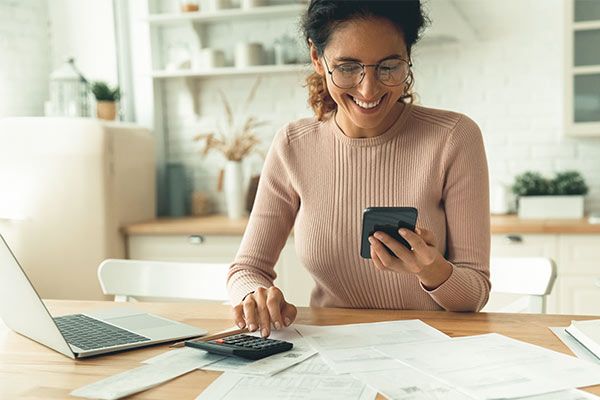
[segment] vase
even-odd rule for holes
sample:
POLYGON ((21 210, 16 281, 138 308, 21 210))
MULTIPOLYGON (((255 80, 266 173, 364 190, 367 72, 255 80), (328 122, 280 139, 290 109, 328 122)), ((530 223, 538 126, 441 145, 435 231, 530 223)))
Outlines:
POLYGON ((97 101, 97 116, 99 119, 110 120, 115 120, 116 116, 116 102, 112 101, 97 101))
POLYGON ((242 162, 238 161, 227 161, 225 168, 224 185, 228 217, 233 219, 240 218, 244 215, 245 200, 243 182, 242 162))

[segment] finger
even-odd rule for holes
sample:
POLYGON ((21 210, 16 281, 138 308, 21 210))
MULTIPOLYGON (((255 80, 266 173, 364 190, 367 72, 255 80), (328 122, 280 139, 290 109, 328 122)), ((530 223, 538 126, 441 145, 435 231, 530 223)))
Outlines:
POLYGON ((258 322, 260 329, 260 333, 262 337, 268 337, 270 333, 270 324, 271 322, 268 308, 266 303, 267 293, 266 289, 260 287, 256 292, 254 297, 255 297, 258 322))
POLYGON ((254 332, 258 327, 256 316, 256 303, 254 299, 254 294, 250 294, 252 295, 247 296, 243 303, 243 311, 248 329, 250 332, 254 332))
POLYGON ((297 313, 297 309, 293 304, 289 303, 287 303, 284 299, 283 304, 284 302, 284 307, 282 311, 283 322, 286 327, 290 326, 292 322, 296 319, 297 313))
POLYGON ((385 270, 385 266, 379 257, 379 254, 377 254, 377 250, 374 250, 372 246, 371 249, 371 258, 373 261, 373 265, 374 263, 376 268, 382 271, 385 270))
POLYGON ((409 244, 412 248, 413 252, 419 252, 423 250, 428 247, 427 243, 418 235, 416 233, 404 228, 400 228, 398 232, 409 244))
POLYGON ((242 305, 241 303, 232 308, 232 310, 233 318, 236 325, 241 329, 243 329, 246 325, 244 318, 243 303, 242 305))
POLYGON ((274 286, 273 286, 267 290, 267 298, 266 303, 270 318, 276 330, 281 329, 283 320, 282 318, 281 311, 284 303, 283 296, 280 290, 274 286))
POLYGON ((375 238, 381 242, 381 252, 378 248, 378 253, 382 262, 385 266, 389 266, 389 264, 395 262, 395 258, 387 251, 383 245, 384 244, 394 253, 396 257, 402 260, 406 260, 413 257, 412 252, 406 248, 406 246, 389 235, 383 232, 375 232, 375 238))
POLYGON ((416 229, 415 227, 415 232, 430 246, 436 247, 437 243, 435 236, 432 231, 425 229, 426 228, 417 227, 416 229))

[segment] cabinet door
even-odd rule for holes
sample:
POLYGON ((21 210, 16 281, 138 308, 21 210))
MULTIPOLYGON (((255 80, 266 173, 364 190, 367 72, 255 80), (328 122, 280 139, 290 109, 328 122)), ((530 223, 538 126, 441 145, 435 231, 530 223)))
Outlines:
POLYGON ((590 315, 600 315, 600 273, 592 275, 568 276, 562 276, 559 283, 561 295, 561 306, 560 313, 565 314, 590 315))
POLYGON ((242 235, 130 235, 128 238, 128 258, 132 259, 166 261, 173 261, 209 263, 232 263, 241 243, 242 235))
POLYGON ((294 242, 294 238, 290 237, 280 256, 279 261, 275 269, 279 275, 275 283, 282 291, 287 301, 297 306, 309 306, 311 292, 314 285, 314 281, 309 273, 299 260, 296 254, 294 242))
POLYGON ((559 269, 559 274, 577 275, 594 274, 600 275, 600 235, 561 235, 559 250, 560 254, 559 269))

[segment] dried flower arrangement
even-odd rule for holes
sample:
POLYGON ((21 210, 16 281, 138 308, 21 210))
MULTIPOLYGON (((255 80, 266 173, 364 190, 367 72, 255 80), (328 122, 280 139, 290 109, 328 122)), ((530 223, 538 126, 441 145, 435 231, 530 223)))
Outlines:
MULTIPOLYGON (((264 153, 257 148, 260 143, 260 141, 254 132, 255 129, 266 124, 266 121, 257 121, 253 116, 248 116, 242 124, 236 124, 232 109, 224 93, 219 89, 219 94, 223 104, 226 115, 226 129, 221 128, 221 124, 217 123, 217 128, 216 132, 200 134, 194 137, 194 141, 204 141, 204 147, 201 153, 204 157, 210 150, 216 150, 222 153, 228 161, 241 161, 250 154, 255 153, 265 157, 264 153)), ((252 101, 255 95, 261 79, 258 77, 244 105, 242 115, 246 114, 248 106, 252 101)))

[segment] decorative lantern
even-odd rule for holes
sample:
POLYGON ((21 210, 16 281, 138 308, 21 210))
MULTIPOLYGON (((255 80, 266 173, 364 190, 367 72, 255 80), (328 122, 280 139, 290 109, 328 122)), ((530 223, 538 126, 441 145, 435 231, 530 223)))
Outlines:
POLYGON ((57 116, 82 117, 88 117, 91 115, 90 108, 90 88, 87 80, 76 67, 73 58, 69 58, 63 66, 51 73, 50 78, 50 99, 52 104, 53 114, 57 116))

